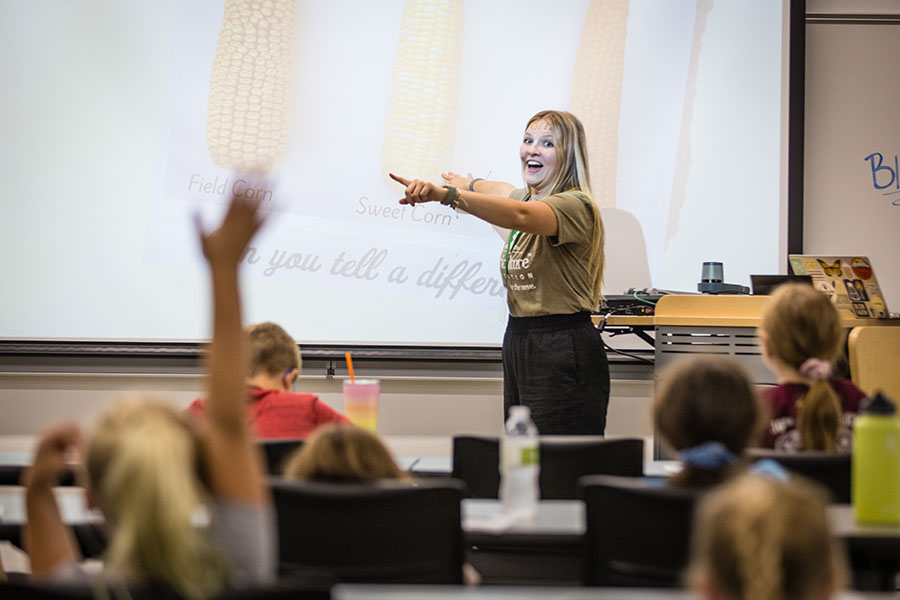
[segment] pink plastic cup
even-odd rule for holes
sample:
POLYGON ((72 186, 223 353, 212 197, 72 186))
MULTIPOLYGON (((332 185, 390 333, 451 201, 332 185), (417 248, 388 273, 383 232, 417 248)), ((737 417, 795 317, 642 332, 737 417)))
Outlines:
POLYGON ((380 386, 379 380, 373 379, 357 379, 353 382, 348 379, 343 382, 344 413, 353 424, 374 433, 377 429, 377 423, 380 386))

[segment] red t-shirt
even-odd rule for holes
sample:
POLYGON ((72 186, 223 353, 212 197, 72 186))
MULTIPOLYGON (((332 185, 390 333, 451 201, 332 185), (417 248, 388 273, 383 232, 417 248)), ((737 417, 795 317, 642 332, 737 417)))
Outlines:
MULTIPOLYGON (((307 393, 287 393, 250 386, 248 390, 248 417, 256 438, 305 438, 320 425, 327 423, 350 423, 348 419, 320 400, 316 395, 307 393)), ((193 401, 185 411, 192 416, 202 418, 205 414, 205 399, 201 398, 193 401)))
MULTIPOLYGON (((801 451, 799 433, 796 429, 797 415, 797 400, 808 391, 809 386, 799 383, 788 383, 764 389, 761 394, 762 402, 769 411, 769 422, 760 442, 761 447, 787 451, 801 451)), ((852 439, 851 434, 853 421, 858 413, 861 401, 866 395, 851 382, 842 378, 830 377, 828 381, 838 397, 842 410, 842 415, 838 438, 838 450, 842 452, 850 452, 852 439)))

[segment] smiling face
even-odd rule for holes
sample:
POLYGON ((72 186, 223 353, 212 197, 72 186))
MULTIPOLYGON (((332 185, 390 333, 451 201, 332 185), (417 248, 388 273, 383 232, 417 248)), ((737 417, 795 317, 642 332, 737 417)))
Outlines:
POLYGON ((558 159, 555 140, 549 124, 546 120, 541 119, 531 123, 527 128, 520 149, 520 157, 522 165, 524 181, 529 187, 533 196, 538 197, 547 191, 558 169, 558 159))

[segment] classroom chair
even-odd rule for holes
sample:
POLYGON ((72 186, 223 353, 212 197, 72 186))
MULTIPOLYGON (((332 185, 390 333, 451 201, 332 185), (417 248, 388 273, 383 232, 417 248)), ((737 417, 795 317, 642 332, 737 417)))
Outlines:
MULTIPOLYGON (((546 436, 540 438, 540 493, 542 499, 577 499, 577 481, 582 475, 603 474, 626 476, 641 476, 643 472, 643 440, 634 438, 609 439, 591 436, 546 436)), ((499 438, 467 436, 454 436, 453 441, 453 477, 465 482, 471 498, 498 498, 500 482, 499 465, 499 438)))
POLYGON ((421 480, 415 486, 406 482, 385 481, 374 484, 299 482, 270 477, 269 481, 277 513, 281 574, 310 573, 327 574, 342 582, 462 584, 463 540, 461 525, 461 503, 465 486, 450 478, 421 480))
POLYGON ((748 457, 754 462, 765 459, 775 460, 789 471, 805 477, 814 481, 826 488, 831 496, 831 501, 837 503, 851 503, 851 455, 828 452, 801 452, 791 453, 769 449, 752 448, 747 451, 748 457))
POLYGON ((267 475, 280 476, 283 474, 283 469, 288 459, 297 451, 301 448, 304 443, 304 439, 294 438, 274 438, 270 439, 263 439, 257 440, 257 444, 264 456, 267 475))
POLYGON ((691 531, 695 506, 703 492, 663 485, 640 478, 593 475, 579 479, 579 490, 586 509, 586 529, 584 549, 584 583, 589 586, 644 587, 681 587, 684 570, 688 564, 691 531))

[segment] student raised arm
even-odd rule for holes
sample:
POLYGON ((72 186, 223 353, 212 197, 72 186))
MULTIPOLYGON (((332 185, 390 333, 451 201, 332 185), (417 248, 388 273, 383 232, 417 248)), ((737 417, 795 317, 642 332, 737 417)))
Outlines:
POLYGON ((246 337, 242 329, 240 299, 238 285, 238 262, 248 243, 261 224, 258 201, 234 196, 222 223, 216 230, 206 233, 198 226, 203 253, 210 266, 213 297, 213 336, 208 356, 208 375, 207 428, 205 436, 211 492, 220 498, 252 504, 262 504, 268 502, 268 494, 264 485, 264 472, 245 413, 246 390, 244 381, 249 360, 246 337))
POLYGON ((81 555, 71 530, 63 521, 52 490, 60 476, 70 468, 68 461, 82 449, 82 436, 77 426, 71 423, 55 426, 44 434, 38 444, 31 468, 25 474, 27 522, 24 531, 24 544, 30 558, 32 576, 37 579, 43 579, 53 575, 62 564, 73 564, 81 559, 81 555))
POLYGON ((46 433, 39 444, 27 480, 26 501, 28 516, 26 539, 34 577, 70 583, 161 586, 191 600, 207 599, 226 587, 265 584, 274 580, 276 563, 274 513, 264 483, 261 464, 245 418, 245 338, 241 329, 237 266, 245 246, 259 226, 258 203, 235 197, 218 229, 199 235, 210 267, 214 302, 213 341, 209 351, 209 420, 200 431, 171 404, 140 395, 114 403, 99 419, 85 445, 86 489, 91 502, 102 510, 109 528, 109 543, 104 556, 104 571, 99 581, 78 565, 79 555, 71 532, 62 521, 51 489, 69 460, 81 447, 81 436, 75 425, 63 425, 46 433), (196 518, 201 507, 210 517, 208 526, 199 525, 196 518))

